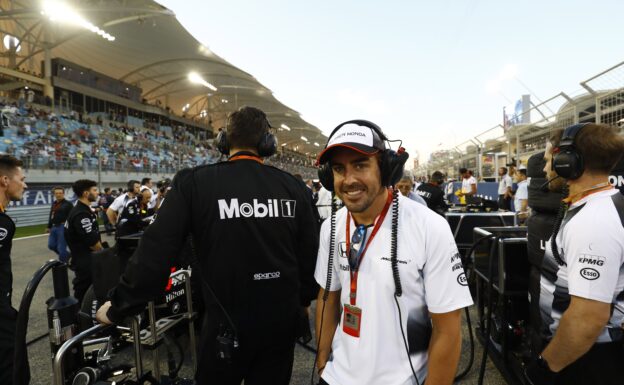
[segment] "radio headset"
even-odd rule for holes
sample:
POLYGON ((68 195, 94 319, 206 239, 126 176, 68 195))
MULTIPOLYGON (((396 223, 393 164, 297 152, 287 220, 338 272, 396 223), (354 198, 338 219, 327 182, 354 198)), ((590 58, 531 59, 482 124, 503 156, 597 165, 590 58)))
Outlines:
MULTIPOLYGON (((390 142, 378 125, 366 120, 351 120, 338 125, 331 133, 328 138, 328 142, 339 129, 348 124, 354 124, 369 128, 373 134, 379 137, 384 144, 384 148, 380 149, 380 166, 382 187, 393 187, 402 177, 404 167, 409 155, 402 146, 398 151, 392 150, 386 143, 390 142)), ((326 189, 332 192, 332 198, 330 228, 330 242, 328 255, 327 274, 322 306, 320 327, 317 341, 321 342, 325 307, 331 286, 332 277, 331 270, 335 247, 336 207, 333 200, 335 196, 333 171, 329 161, 321 165, 318 171, 319 180, 326 189)), ((398 214, 398 192, 395 188, 393 192, 391 239, 391 263, 393 278, 395 286, 394 298, 399 316, 399 323, 407 355, 413 375, 419 385, 420 384, 412 363, 405 333, 403 329, 401 312, 398 299, 402 294, 402 287, 399 274, 397 254, 398 214)), ((318 357, 318 342, 317 344, 317 352, 313 366, 310 383, 313 384, 315 370, 318 357)))
MULTIPOLYGON (((271 125, 265 114, 264 119, 267 126, 265 131, 262 135, 256 147, 260 157, 269 157, 275 154, 277 151, 278 144, 276 136, 270 132, 271 125)), ((230 146, 227 139, 227 133, 225 129, 222 129, 218 134, 216 138, 216 145, 218 150, 224 155, 228 156, 230 152, 230 146)))
MULTIPOLYGON (((560 177, 569 180, 574 180, 579 178, 584 172, 584 161, 583 156, 577 149, 575 145, 575 139, 579 133, 588 123, 580 123, 569 126, 564 131, 559 146, 553 149, 553 157, 551 165, 551 169, 560 177)), ((558 211, 552 235, 551 250, 554 258, 559 266, 565 266, 566 262, 561 257, 556 242, 556 238, 559 232, 569 204, 562 201, 558 211)), ((567 184, 564 188, 564 195, 567 195, 567 184)))

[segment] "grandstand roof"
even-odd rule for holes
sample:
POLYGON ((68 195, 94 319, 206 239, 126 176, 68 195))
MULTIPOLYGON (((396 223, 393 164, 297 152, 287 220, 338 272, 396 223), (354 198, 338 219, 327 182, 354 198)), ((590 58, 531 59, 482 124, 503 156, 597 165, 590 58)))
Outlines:
POLYGON ((177 114, 182 114, 182 108, 188 104, 187 116, 199 115, 204 109, 208 112, 216 129, 222 127, 225 115, 243 105, 253 105, 267 112, 272 125, 278 128, 283 124, 291 129, 278 129, 277 135, 280 141, 293 147, 297 145, 300 152, 316 153, 318 149, 313 142, 324 143, 325 137, 318 128, 303 120, 298 112, 283 104, 274 97, 271 91, 250 74, 227 62, 195 39, 178 21, 172 11, 151 0, 98 0, 66 1, 80 16, 116 38, 112 42, 86 29, 56 20, 50 20, 50 14, 42 14, 42 1, 28 0, 0 0, 0 30, 2 40, 7 34, 20 39, 19 50, 12 60, 5 45, 0 44, 2 66, 32 72, 39 76, 46 46, 50 48, 52 58, 58 57, 137 86, 143 90, 143 97, 150 103, 160 102, 163 106, 167 105, 177 114), (196 72, 217 88, 216 92, 188 80, 189 72, 196 72), (302 135, 308 139, 308 144, 301 140, 302 135))

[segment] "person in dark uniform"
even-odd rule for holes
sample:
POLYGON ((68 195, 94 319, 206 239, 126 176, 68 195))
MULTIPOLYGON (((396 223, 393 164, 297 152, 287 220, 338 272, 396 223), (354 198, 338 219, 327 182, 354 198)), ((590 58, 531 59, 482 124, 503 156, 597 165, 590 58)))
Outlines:
POLYGON ((49 215, 49 219, 46 231, 49 235, 48 242, 48 248, 57 254, 61 262, 68 263, 68 254, 67 245, 64 234, 64 225, 73 206, 70 202, 65 199, 65 192, 63 187, 58 186, 53 188, 55 199, 52 205, 49 215))
POLYGON ((288 384, 291 376, 295 342, 302 314, 318 292, 313 276, 318 246, 318 228, 310 193, 305 184, 288 173, 264 164, 262 157, 268 157, 276 151, 277 143, 264 112, 252 107, 243 107, 228 117, 228 131, 217 138, 221 153, 231 154, 228 161, 183 170, 178 172, 154 223, 146 229, 138 248, 130 260, 118 286, 111 291, 110 298, 96 313, 101 323, 116 323, 144 309, 146 302, 162 296, 168 279, 173 256, 178 254, 190 234, 198 260, 194 267, 201 279, 206 308, 202 332, 198 370, 196 378, 198 384, 239 385, 243 379, 246 385, 265 384, 288 384), (224 345, 232 349, 231 361, 218 357, 224 345))
POLYGON ((65 225, 65 236, 72 255, 72 264, 75 270, 75 277, 73 281, 74 297, 81 303, 85 293, 92 284, 91 261, 91 253, 102 249, 102 247, 96 213, 91 207, 91 203, 96 201, 98 196, 97 182, 84 179, 75 181, 72 187, 75 194, 78 199, 71 211, 65 225))
POLYGON ((432 174, 429 182, 420 184, 416 190, 415 193, 423 198, 430 209, 443 216, 448 209, 448 206, 444 199, 444 192, 440 186, 444 183, 444 175, 441 171, 436 171, 432 174))
POLYGON ((143 198, 140 191, 138 194, 126 202, 117 221, 117 227, 116 238, 138 233, 142 229, 141 222, 141 217, 140 202, 143 198))
POLYGON ((9 155, 0 155, 0 385, 11 385, 13 381, 14 344, 17 312, 12 306, 12 279, 11 258, 12 240, 15 233, 15 225, 11 218, 4 212, 10 201, 21 201, 26 184, 21 161, 9 155))

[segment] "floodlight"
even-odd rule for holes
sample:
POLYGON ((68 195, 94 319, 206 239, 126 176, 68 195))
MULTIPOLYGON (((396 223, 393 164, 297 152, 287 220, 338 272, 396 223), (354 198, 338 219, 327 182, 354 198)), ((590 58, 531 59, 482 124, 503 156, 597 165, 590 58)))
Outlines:
POLYGON ((285 124, 281 124, 281 128, 285 129, 283 130, 291 131, 290 127, 289 127, 285 124))
POLYGON ((88 30, 110 41, 114 41, 115 37, 109 34, 105 31, 99 28, 87 20, 79 14, 67 4, 62 1, 54 0, 43 0, 41 15, 47 15, 51 21, 56 21, 68 24, 75 25, 88 30))
POLYGON ((204 86, 212 90, 213 91, 217 91, 216 87, 205 80, 197 73, 195 72, 190 72, 188 76, 189 81, 190 81, 195 84, 199 84, 204 86))

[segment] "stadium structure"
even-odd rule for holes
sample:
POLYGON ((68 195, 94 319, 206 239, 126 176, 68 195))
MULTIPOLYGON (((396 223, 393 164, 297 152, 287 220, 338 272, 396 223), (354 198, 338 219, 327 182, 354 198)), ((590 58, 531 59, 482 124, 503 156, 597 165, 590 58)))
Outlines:
POLYGON ((67 1, 1 0, 0 5, 0 104, 2 108, 0 123, 0 152, 14 155, 23 161, 30 187, 24 199, 12 209, 18 227, 43 222, 52 199, 49 190, 52 185, 69 186, 74 180, 82 178, 97 179, 101 186, 121 186, 130 179, 171 177, 178 169, 219 161, 221 156, 211 143, 219 129, 226 129, 226 116, 243 105, 255 106, 266 112, 278 138, 280 151, 267 163, 310 178, 314 176, 313 160, 320 146, 326 139, 319 129, 302 119, 298 112, 278 101, 270 90, 251 75, 223 59, 193 37, 179 22, 172 11, 151 0, 67 1))
POLYGON ((513 114, 505 116, 503 122, 452 148, 432 153, 428 161, 415 168, 415 174, 424 177, 439 169, 451 178, 458 178, 458 170, 462 167, 471 168, 480 179, 487 181, 498 181, 497 168, 515 161, 516 165, 525 165, 531 155, 544 151, 547 139, 552 130, 563 129, 571 124, 588 122, 603 123, 620 127, 624 126, 624 62, 621 62, 580 83, 581 88, 574 96, 561 92, 548 99, 535 103, 531 102, 531 95, 523 95, 524 106, 513 114))

